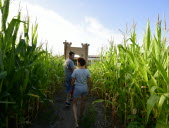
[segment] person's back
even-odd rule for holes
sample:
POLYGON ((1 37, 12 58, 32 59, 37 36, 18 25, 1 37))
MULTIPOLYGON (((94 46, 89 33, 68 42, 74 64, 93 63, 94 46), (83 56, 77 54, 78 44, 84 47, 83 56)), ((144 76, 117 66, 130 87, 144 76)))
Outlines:
POLYGON ((75 68, 74 73, 76 76, 75 85, 87 85, 87 78, 90 77, 90 74, 88 69, 76 69, 75 68))
POLYGON ((70 84, 74 85, 75 84, 74 92, 73 97, 74 95, 73 104, 73 110, 75 121, 75 126, 78 128, 79 124, 78 126, 77 117, 78 119, 77 114, 77 102, 80 97, 81 97, 80 114, 81 118, 83 115, 83 114, 85 107, 85 102, 86 96, 88 93, 88 88, 90 81, 90 74, 89 70, 85 68, 85 64, 86 64, 85 60, 83 58, 79 57, 77 60, 78 68, 80 69, 75 69, 73 73, 72 74, 72 83, 70 84))
POLYGON ((70 106, 69 99, 73 98, 72 97, 70 92, 71 88, 71 80, 72 80, 71 76, 75 68, 74 62, 72 61, 74 58, 74 54, 76 53, 72 52, 69 52, 69 57, 65 62, 64 66, 65 72, 65 79, 66 93, 67 93, 65 105, 68 106, 70 106))
POLYGON ((69 79, 71 79, 71 76, 73 72, 72 68, 73 70, 75 67, 73 62, 69 57, 65 62, 64 68, 65 70, 65 76, 66 80, 69 79))

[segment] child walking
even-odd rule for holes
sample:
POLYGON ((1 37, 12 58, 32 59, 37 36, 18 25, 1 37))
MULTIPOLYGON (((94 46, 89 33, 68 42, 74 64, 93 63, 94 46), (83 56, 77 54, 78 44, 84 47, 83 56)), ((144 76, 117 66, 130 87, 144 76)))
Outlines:
POLYGON ((88 93, 88 86, 90 86, 90 74, 89 70, 85 68, 85 66, 86 62, 84 58, 80 57, 77 59, 77 63, 78 69, 75 69, 71 76, 72 76, 72 80, 71 84, 72 86, 75 85, 74 87, 74 91, 73 98, 74 96, 73 103, 73 111, 75 122, 75 127, 77 128, 79 127, 77 119, 78 118, 77 114, 78 116, 77 109, 77 102, 79 98, 81 98, 80 111, 80 117, 84 116, 83 115, 84 110, 85 108, 86 96, 88 93))

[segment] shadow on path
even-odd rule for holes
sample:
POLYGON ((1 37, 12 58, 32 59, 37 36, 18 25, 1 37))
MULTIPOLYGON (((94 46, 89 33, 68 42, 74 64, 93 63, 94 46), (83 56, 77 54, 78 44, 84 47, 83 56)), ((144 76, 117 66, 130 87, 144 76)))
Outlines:
POLYGON ((39 112, 35 120, 32 122, 32 126, 29 128, 74 128, 74 121, 72 109, 72 105, 69 107, 65 107, 65 93, 64 89, 61 89, 56 95, 54 99, 54 103, 44 104, 44 105, 39 112))
MULTIPOLYGON (((65 93, 64 88, 61 88, 58 92, 54 98, 54 103, 44 104, 42 108, 40 110, 36 118, 32 121, 32 125, 28 128, 75 128, 74 121, 73 113, 72 108, 72 104, 70 107, 66 107, 64 103, 65 103, 65 93)), ((83 119, 82 123, 80 123, 80 127, 79 128, 113 128, 112 124, 111 119, 109 119, 106 121, 106 125, 105 127, 104 116, 104 108, 102 103, 98 103, 94 105, 91 105, 95 98, 91 97, 88 97, 86 103, 86 108, 85 115, 83 119), (92 125, 89 124, 90 122, 92 125), (89 125, 87 125, 88 122, 89 125), (90 125, 90 127, 88 126, 90 125), (93 119, 94 118, 96 119, 93 119)), ((80 104, 80 103, 81 102, 77 103, 80 104)), ((110 111, 109 114, 111 113, 110 111)), ((79 104, 78 106, 80 106, 79 104)), ((119 128, 118 126, 117 128, 119 128)))

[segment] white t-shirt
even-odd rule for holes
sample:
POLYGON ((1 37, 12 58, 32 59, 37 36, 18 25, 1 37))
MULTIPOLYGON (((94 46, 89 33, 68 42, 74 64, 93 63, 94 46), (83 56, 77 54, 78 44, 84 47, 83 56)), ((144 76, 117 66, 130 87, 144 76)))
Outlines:
POLYGON ((87 80, 90 76, 90 73, 88 69, 75 69, 71 76, 73 77, 71 78, 76 78, 75 83, 77 85, 87 85, 87 80))

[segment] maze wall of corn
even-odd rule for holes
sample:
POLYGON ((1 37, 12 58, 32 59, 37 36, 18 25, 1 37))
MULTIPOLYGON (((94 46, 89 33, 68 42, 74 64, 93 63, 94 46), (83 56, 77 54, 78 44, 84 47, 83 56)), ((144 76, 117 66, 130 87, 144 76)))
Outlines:
POLYGON ((10 22, 8 19, 10 0, 0 0, 1 17, 0 26, 0 87, 0 127, 12 128, 17 127, 23 127, 31 121, 35 116, 39 108, 41 102, 52 102, 53 96, 56 91, 58 85, 63 84, 63 76, 64 72, 63 69, 63 65, 64 59, 61 57, 52 56, 52 54, 47 52, 47 46, 45 50, 41 46, 37 46, 37 41, 38 35, 37 31, 38 27, 38 24, 31 25, 30 21, 29 16, 24 20, 21 19, 21 13, 23 12, 18 12, 17 16, 14 16, 10 22), (24 34, 20 34, 19 29, 22 33, 24 34))
MULTIPOLYGON (((155 33, 151 31, 150 25, 150 21, 147 22, 147 26, 141 45, 137 43, 136 25, 133 25, 131 29, 124 34, 123 43, 121 43, 111 41, 109 49, 104 50, 99 54, 100 58, 99 61, 94 62, 88 67, 92 75, 92 95, 95 95, 99 98, 94 103, 101 102, 104 104, 105 110, 109 110, 114 125, 120 122, 124 127, 131 128, 149 128, 154 127, 161 128, 165 128, 169 127, 169 61, 168 32, 165 19, 163 21, 158 18, 156 25, 155 33)), ((11 127, 25 127, 35 116, 40 106, 41 102, 45 103, 52 102, 53 97, 59 85, 63 84, 64 78, 64 72, 63 67, 64 59, 60 56, 54 56, 47 51, 47 45, 45 51, 40 44, 40 46, 37 45, 38 41, 38 23, 32 24, 31 25, 29 15, 23 21, 20 10, 9 22, 8 17, 10 0, 0 0, 1 19, 0 24, 0 103, 0 127, 10 128, 11 127), (19 31, 23 31, 21 35, 19 31)), ((105 111, 105 121, 107 116, 105 111)))

